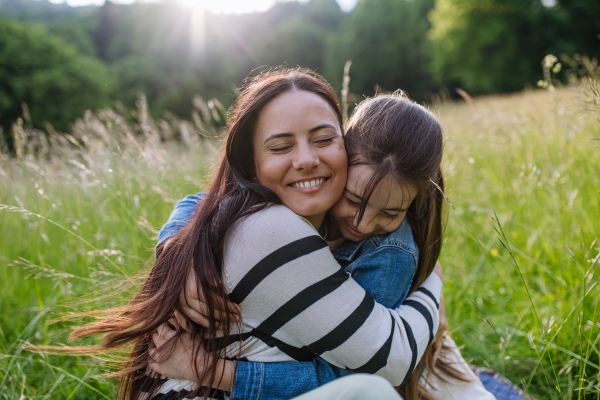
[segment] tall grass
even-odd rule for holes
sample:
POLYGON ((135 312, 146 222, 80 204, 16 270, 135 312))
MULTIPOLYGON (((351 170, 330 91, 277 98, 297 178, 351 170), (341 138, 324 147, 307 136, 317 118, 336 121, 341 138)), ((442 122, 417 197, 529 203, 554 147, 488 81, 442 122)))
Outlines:
MULTIPOLYGON (((564 88, 553 91, 528 91, 515 95, 472 99, 468 104, 439 104, 434 107, 445 127, 447 196, 455 208, 449 210, 443 256, 447 310, 453 335, 473 364, 498 370, 538 399, 600 399, 598 388, 600 353, 600 322, 598 316, 600 228, 600 142, 587 139, 600 136, 600 125, 589 111, 583 110, 576 91, 564 88)), ((202 189, 219 142, 201 135, 214 136, 225 115, 219 105, 197 99, 192 121, 182 121, 168 115, 156 122, 149 117, 142 97, 135 112, 105 111, 87 115, 75 123, 69 135, 52 134, 48 140, 23 125, 15 124, 17 156, 0 155, 0 275, 0 399, 38 398, 43 399, 112 398, 113 384, 101 376, 111 365, 79 358, 36 354, 21 350, 24 343, 47 344, 66 343, 69 327, 65 322, 48 323, 63 314, 126 301, 126 296, 118 293, 123 279, 136 273, 151 256, 157 232, 178 199, 202 189), (95 292, 116 294, 95 299, 95 292)))

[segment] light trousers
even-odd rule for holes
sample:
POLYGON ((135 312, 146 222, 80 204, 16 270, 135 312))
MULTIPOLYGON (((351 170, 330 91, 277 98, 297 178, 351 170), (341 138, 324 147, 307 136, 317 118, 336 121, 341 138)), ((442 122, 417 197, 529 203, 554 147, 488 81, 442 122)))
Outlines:
POLYGON ((430 397, 437 400, 496 400, 495 396, 486 390, 479 378, 475 375, 463 357, 455 343, 447 334, 443 339, 445 344, 452 349, 446 353, 444 359, 447 363, 451 363, 456 369, 462 372, 464 377, 468 379, 466 382, 458 380, 449 376, 444 376, 442 381, 435 376, 428 376, 426 370, 423 377, 425 383, 425 387, 430 397))
POLYGON ((402 400, 401 397, 387 380, 381 377, 375 375, 361 374, 356 374, 337 379, 318 388, 310 391, 300 396, 292 398, 294 400, 402 400))
MULTIPOLYGON (((387 380, 376 375, 357 374, 338 379, 291 400, 380 400, 403 400, 387 380)), ((464 382, 447 376, 441 382, 436 376, 423 376, 426 389, 430 397, 439 400, 495 400, 494 395, 487 391, 462 356, 457 346, 449 336, 445 336, 444 341, 452 350, 445 354, 445 361, 453 364, 455 368, 461 371, 468 380, 464 382)))

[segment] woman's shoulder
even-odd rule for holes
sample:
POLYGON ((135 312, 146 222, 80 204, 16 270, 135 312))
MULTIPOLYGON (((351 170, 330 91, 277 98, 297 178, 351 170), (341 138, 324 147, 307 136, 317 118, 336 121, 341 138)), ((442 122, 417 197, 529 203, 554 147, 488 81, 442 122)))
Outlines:
POLYGON ((228 231, 224 249, 224 261, 226 282, 228 290, 233 290, 239 281, 255 267, 270 270, 281 264, 285 264, 301 258, 309 266, 316 265, 328 272, 337 265, 325 241, 308 222, 284 206, 278 205, 268 205, 267 207, 242 218, 234 223, 228 231), (312 262, 303 257, 312 256, 312 262), (328 264, 331 268, 327 269, 328 264))
POLYGON ((230 229, 229 236, 237 243, 254 243, 258 242, 267 243, 272 243, 277 246, 297 240, 304 237, 318 235, 318 233, 311 224, 302 217, 296 214, 288 208, 282 205, 274 204, 269 204, 263 209, 242 218, 235 223, 230 229))

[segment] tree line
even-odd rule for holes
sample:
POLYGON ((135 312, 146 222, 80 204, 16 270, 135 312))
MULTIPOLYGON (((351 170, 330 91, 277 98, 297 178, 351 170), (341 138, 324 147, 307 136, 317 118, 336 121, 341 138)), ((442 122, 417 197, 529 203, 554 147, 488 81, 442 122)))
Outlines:
POLYGON ((176 2, 117 4, 107 1, 103 6, 72 7, 43 0, 0 0, 0 124, 5 142, 9 143, 11 124, 21 116, 34 127, 63 130, 87 109, 107 107, 133 107, 140 91, 147 96, 151 113, 157 117, 166 110, 182 117, 189 117, 194 94, 217 99, 227 107, 235 97, 235 89, 244 78, 276 65, 302 66, 317 70, 341 91, 343 69, 347 60, 352 60, 350 89, 356 100, 379 91, 405 90, 416 100, 429 100, 432 95, 459 87, 472 94, 500 93, 519 90, 542 78, 541 59, 548 53, 573 55, 578 53, 597 58, 600 54, 600 3, 596 0, 360 0, 349 13, 342 12, 335 0, 320 0, 279 2, 266 12, 237 15, 220 15, 184 7, 176 2))

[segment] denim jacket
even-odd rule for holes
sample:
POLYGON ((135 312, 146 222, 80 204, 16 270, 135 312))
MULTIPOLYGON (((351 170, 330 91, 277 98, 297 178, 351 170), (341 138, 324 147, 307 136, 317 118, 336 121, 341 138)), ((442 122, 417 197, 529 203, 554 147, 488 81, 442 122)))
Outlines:
MULTIPOLYGON (((358 243, 346 241, 333 253, 335 257, 351 276, 379 303, 388 308, 397 308, 406 297, 416 271, 418 251, 414 242, 409 222, 406 218, 395 231, 386 235, 372 236, 358 243)), ((240 361, 236 363, 236 377, 231 399, 261 399, 266 400, 289 399, 316 388, 335 379, 353 372, 330 365, 318 356, 312 361, 302 362, 264 363, 240 361)), ((189 195, 178 203, 160 232, 158 244, 175 234, 189 222, 203 197, 203 192, 195 195, 189 195)))

